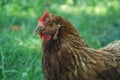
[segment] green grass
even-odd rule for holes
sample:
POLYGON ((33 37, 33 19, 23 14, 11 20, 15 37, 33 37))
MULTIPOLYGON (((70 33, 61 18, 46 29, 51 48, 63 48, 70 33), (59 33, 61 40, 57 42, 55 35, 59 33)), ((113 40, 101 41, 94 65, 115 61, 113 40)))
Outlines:
POLYGON ((39 16, 41 16, 44 11, 48 8, 49 9, 51 13, 62 16, 70 21, 80 33, 80 34, 85 41, 89 45, 94 48, 99 48, 115 40, 120 39, 120 11, 119 13, 120 9, 119 3, 120 5, 120 0, 94 0, 90 1, 78 0, 67 0, 59 1, 53 0, 49 1, 45 0, 35 0, 34 2, 31 0, 19 0, 21 1, 15 0, 9 0, 7 3, 7 0, 1 0, 0 5, 0 57, 0 80, 43 80, 42 67, 41 61, 42 56, 41 49, 41 43, 42 41, 40 40, 38 34, 37 36, 33 34, 34 29, 37 24, 37 20, 39 16))

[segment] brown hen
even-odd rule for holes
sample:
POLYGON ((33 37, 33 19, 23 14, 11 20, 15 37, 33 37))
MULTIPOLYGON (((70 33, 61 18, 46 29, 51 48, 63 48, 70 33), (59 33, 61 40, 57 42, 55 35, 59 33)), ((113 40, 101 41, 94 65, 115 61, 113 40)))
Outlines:
POLYGON ((59 16, 54 15, 49 13, 48 9, 42 16, 42 17, 39 18, 37 28, 35 29, 35 33, 40 35, 41 39, 43 39, 42 49, 43 53, 42 60, 42 65, 44 76, 44 80, 120 80, 120 55, 119 57, 120 51, 120 41, 117 41, 112 43, 105 47, 98 50, 93 49, 89 47, 88 46, 82 39, 77 31, 69 21, 59 16))

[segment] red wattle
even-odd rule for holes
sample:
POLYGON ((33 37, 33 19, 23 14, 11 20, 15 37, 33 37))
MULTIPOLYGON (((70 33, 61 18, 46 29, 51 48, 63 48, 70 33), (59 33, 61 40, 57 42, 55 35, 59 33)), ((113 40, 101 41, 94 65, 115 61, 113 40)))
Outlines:
POLYGON ((41 39, 43 39, 45 41, 49 41, 51 39, 51 35, 47 34, 39 34, 41 39))
POLYGON ((42 39, 43 38, 43 34, 40 34, 40 38, 42 39))
POLYGON ((47 34, 43 34, 43 38, 45 41, 49 41, 51 39, 51 35, 47 34))

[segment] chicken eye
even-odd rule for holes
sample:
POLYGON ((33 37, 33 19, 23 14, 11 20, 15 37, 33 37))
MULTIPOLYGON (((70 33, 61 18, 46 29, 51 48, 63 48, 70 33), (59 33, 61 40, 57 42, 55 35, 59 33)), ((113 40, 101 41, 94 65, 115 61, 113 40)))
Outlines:
POLYGON ((49 24, 50 27, 54 26, 51 24, 53 23, 49 24))

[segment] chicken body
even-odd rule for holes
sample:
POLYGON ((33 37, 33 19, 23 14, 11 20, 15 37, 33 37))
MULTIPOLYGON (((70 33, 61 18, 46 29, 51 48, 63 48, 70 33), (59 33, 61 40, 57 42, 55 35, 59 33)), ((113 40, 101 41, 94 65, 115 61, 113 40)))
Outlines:
MULTIPOLYGON (((116 43, 110 44, 111 49, 110 47, 109 49, 109 45, 106 47, 102 48, 98 50, 93 49, 89 47, 88 46, 79 35, 79 34, 77 31, 69 21, 59 16, 49 14, 47 17, 45 12, 45 17, 44 24, 41 25, 44 26, 44 30, 39 30, 42 22, 41 21, 38 25, 39 28, 36 29, 36 34, 37 32, 40 36, 42 33, 43 38, 42 51, 43 49, 42 64, 44 76, 44 80, 120 80, 120 59, 118 54, 120 54, 120 41, 117 41, 117 45, 116 43), (113 46, 115 44, 117 47, 113 50, 111 46, 113 46), (46 37, 48 37, 49 35, 49 38, 46 37), (46 35, 47 33, 47 36, 46 35), (112 50, 114 51, 111 51, 112 50)), ((43 17, 42 18, 43 20, 43 17)))

